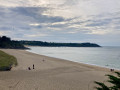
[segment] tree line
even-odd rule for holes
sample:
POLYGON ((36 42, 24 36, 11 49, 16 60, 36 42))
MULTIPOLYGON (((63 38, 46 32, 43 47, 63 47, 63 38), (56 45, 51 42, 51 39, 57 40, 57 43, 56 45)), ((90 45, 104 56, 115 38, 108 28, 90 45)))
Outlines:
POLYGON ((21 43, 21 44, 33 46, 40 46, 53 47, 101 47, 97 44, 91 43, 60 43, 50 42, 36 41, 31 41, 23 40, 19 42, 21 43))
POLYGON ((48 42, 38 41, 34 41, 20 40, 22 41, 10 40, 12 39, 6 36, 1 36, 0 39, 0 48, 4 48, 17 49, 28 49, 23 45, 37 46, 53 47, 102 47, 97 44, 93 43, 62 43, 48 42))

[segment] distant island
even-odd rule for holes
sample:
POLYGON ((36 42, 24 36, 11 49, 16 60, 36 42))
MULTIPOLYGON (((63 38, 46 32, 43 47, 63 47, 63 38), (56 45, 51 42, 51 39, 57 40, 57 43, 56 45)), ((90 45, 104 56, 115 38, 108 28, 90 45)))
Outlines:
POLYGON ((36 41, 32 41, 22 40, 20 41, 12 40, 8 37, 7 36, 3 36, 1 37, 0 38, 0 48, 11 49, 28 49, 28 48, 24 46, 26 45, 33 46, 37 46, 52 47, 102 47, 100 45, 92 43, 62 43, 50 42, 36 41))
POLYGON ((20 43, 24 45, 35 46, 39 46, 52 47, 102 47, 100 45, 92 43, 62 43, 50 42, 36 41, 28 41, 22 40, 24 41, 19 41, 20 43))

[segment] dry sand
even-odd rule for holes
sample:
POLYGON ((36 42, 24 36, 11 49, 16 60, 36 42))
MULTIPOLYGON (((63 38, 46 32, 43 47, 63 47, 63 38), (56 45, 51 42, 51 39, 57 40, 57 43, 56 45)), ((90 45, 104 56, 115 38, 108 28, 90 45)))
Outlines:
POLYGON ((92 82, 97 81, 105 81, 106 79, 105 74, 109 74, 113 73, 109 71, 109 69, 99 67, 83 64, 73 62, 55 58, 35 54, 28 52, 24 50, 5 49, 3 49, 1 50, 16 57, 18 62, 18 66, 13 68, 12 71, 4 72, 0 72, 0 90, 96 90, 92 87, 97 86, 92 82), (35 65, 35 69, 32 69, 32 65, 34 64, 35 65), (31 67, 31 70, 28 70, 28 67, 31 67))

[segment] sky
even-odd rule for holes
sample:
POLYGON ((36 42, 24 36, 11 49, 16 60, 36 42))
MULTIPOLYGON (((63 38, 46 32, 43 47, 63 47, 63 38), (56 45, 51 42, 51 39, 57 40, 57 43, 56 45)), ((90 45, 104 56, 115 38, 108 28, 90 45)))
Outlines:
POLYGON ((120 0, 0 0, 0 36, 6 35, 6 36, 10 37, 15 40, 35 40, 53 42, 75 42, 79 43, 86 42, 96 43, 102 46, 120 46, 120 0))

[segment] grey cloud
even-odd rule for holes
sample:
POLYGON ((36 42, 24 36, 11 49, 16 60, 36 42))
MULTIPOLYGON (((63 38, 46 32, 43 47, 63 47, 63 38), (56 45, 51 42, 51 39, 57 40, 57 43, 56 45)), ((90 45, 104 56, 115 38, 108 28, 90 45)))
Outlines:
POLYGON ((2 26, 1 28, 0 26, 0 30, 11 30, 13 28, 9 27, 2 26))
POLYGON ((38 28, 39 29, 43 27, 42 25, 37 25, 39 26, 35 26, 34 28, 38 28))
POLYGON ((90 27, 96 26, 100 26, 98 27, 103 26, 108 24, 113 20, 109 19, 104 19, 106 20, 103 20, 91 21, 91 23, 86 25, 87 26, 92 26, 90 27))
POLYGON ((28 27, 21 27, 23 26, 19 27, 20 29, 25 30, 30 30, 32 28, 28 27))
POLYGON ((120 31, 120 25, 119 25, 114 28, 115 29, 120 31))
POLYGON ((39 7, 17 7, 15 8, 11 8, 12 11, 21 15, 28 16, 30 18, 36 19, 34 20, 37 22, 41 22, 39 23, 43 22, 41 23, 48 22, 57 22, 64 21, 64 18, 60 17, 56 17, 58 16, 54 17, 45 15, 42 15, 45 10, 46 12, 47 8, 39 7))
POLYGON ((64 18, 60 17, 55 16, 57 17, 50 16, 44 15, 41 14, 46 10, 47 10, 47 8, 37 7, 13 7, 15 8, 11 7, 10 8, 8 7, 0 7, 0 21, 1 19, 0 26, 0 31, 1 29, 4 30, 10 30, 14 29, 18 31, 21 30, 30 30, 36 28, 38 28, 39 29, 43 27, 43 25, 42 24, 38 26, 34 27, 33 27, 28 24, 35 23, 52 23, 64 21, 64 18))
POLYGON ((114 15, 112 14, 108 15, 104 15, 92 16, 92 19, 90 19, 84 23, 86 23, 86 26, 90 27, 94 27, 99 26, 97 27, 103 28, 103 26, 107 28, 109 28, 107 26, 111 27, 110 26, 110 24, 112 24, 116 26, 118 26, 116 25, 120 23, 120 19, 118 15, 117 17, 117 14, 114 15), (107 17, 106 18, 106 16, 107 16, 107 17))

